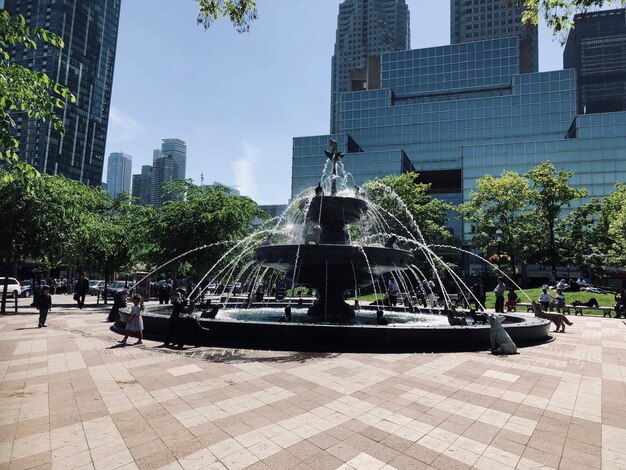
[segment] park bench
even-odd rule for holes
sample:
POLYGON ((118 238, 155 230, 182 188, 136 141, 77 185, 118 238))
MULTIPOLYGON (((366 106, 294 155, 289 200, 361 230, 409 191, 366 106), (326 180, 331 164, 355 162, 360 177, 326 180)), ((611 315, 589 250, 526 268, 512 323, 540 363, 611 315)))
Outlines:
MULTIPOLYGON (((614 309, 613 307, 590 307, 586 305, 564 305, 566 306, 560 307, 561 313, 565 313, 570 314, 573 309, 575 315, 579 315, 583 316, 583 310, 594 311, 600 311, 603 313, 603 317, 610 316, 614 309)), ((533 308, 531 303, 518 303, 517 305, 520 307, 525 307, 527 310, 527 312, 533 312, 533 308)), ((556 307, 553 303, 550 306, 550 311, 556 311, 556 307)))
POLYGON ((574 309, 574 314, 583 316, 583 310, 596 311, 600 311, 603 313, 603 317, 607 316, 611 317, 611 313, 614 311, 614 307, 591 307, 584 305, 579 305, 573 306, 568 306, 574 309))

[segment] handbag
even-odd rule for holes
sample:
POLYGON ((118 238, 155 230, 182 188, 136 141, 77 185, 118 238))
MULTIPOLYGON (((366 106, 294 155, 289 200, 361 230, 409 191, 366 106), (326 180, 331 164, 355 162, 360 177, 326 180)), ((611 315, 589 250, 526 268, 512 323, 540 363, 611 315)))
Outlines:
POLYGON ((78 293, 74 293, 73 298, 73 300, 78 301, 80 297, 79 297, 78 293))

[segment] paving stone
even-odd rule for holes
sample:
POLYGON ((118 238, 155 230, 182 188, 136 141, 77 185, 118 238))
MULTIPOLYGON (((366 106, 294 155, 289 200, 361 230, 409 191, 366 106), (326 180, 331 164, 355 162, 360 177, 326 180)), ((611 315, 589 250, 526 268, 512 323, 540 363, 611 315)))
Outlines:
POLYGON ((74 309, 50 315, 48 329, 32 329, 33 315, 0 316, 0 468, 186 469, 207 468, 295 469, 384 468, 496 469, 549 467, 556 468, 618 468, 626 459, 622 444, 626 424, 625 383, 626 327, 609 319, 583 317, 551 343, 521 349, 519 356, 495 357, 486 352, 423 354, 324 354, 200 348, 184 351, 163 350, 148 340, 143 348, 114 348, 118 338, 104 321, 106 309, 94 307, 80 311, 74 309))

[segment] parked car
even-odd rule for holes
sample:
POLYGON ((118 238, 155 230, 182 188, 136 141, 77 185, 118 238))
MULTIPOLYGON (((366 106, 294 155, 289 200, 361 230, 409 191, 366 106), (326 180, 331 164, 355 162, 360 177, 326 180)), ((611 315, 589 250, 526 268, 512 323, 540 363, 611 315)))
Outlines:
MULTIPOLYGON (((21 291, 20 284, 16 278, 9 277, 7 283, 7 296, 11 296, 16 298, 20 295, 21 291)), ((2 295, 4 291, 5 277, 0 277, 0 295, 2 295)))
POLYGON ((105 281, 103 280, 90 280, 89 283, 89 290, 88 288, 89 295, 98 295, 99 292, 102 293, 104 289, 105 281))
MULTIPOLYGON (((20 285, 21 289, 20 296, 28 298, 29 297, 33 294, 32 290, 31 281, 29 280, 23 280, 25 281, 20 281, 20 285)), ((41 279, 40 284, 40 289, 41 289, 47 285, 45 281, 41 279)))
MULTIPOLYGON (((107 297, 112 298, 116 293, 120 291, 126 287, 126 282, 124 281, 115 281, 107 286, 106 293, 107 293, 107 297)), ((129 291, 132 287, 133 283, 129 281, 128 283, 128 287, 129 291)))

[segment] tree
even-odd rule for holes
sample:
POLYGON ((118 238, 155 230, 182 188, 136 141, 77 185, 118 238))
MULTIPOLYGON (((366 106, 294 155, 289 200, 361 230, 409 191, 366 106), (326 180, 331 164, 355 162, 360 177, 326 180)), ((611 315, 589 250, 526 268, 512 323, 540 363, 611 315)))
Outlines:
POLYGON ((84 239, 84 235, 89 229, 89 225, 100 219, 102 212, 106 206, 107 196, 100 188, 91 188, 79 182, 60 176, 43 175, 35 179, 12 178, 0 182, 0 211, 3 215, 3 222, 0 226, 0 260, 5 264, 5 272, 15 272, 20 261, 30 257, 47 267, 55 267, 61 265, 75 265, 80 254, 84 252, 79 242, 84 239))
POLYGON ((257 19, 258 15, 255 4, 255 0, 199 0, 199 5, 198 24, 203 24, 205 28, 209 28, 214 21, 221 17, 227 17, 239 33, 248 32, 250 27, 250 23, 257 19))
POLYGON ((587 196, 587 189, 575 189, 569 186, 569 179, 573 176, 573 172, 561 170, 557 172, 555 166, 547 160, 525 174, 532 184, 531 203, 535 207, 534 211, 538 225, 547 235, 547 244, 543 246, 544 259, 549 262, 553 273, 555 273, 560 260, 556 237, 556 226, 564 206, 569 205, 572 201, 587 196))
MULTIPOLYGON (((179 197, 186 196, 184 200, 168 201, 156 211, 154 221, 148 228, 147 240, 149 245, 143 256, 144 261, 153 267, 159 266, 177 257, 200 247, 218 242, 237 242, 252 232, 252 221, 256 218, 264 219, 268 217, 250 198, 228 194, 228 190, 223 187, 201 187, 194 185, 189 181, 180 180, 167 184, 167 191, 179 197)), ((184 256, 167 267, 168 271, 183 274, 192 267, 198 273, 204 273, 220 259, 224 253, 224 247, 219 245, 194 252, 192 256, 184 256)))
POLYGON ((477 180, 477 189, 470 191, 470 200, 460 206, 459 211, 463 216, 465 222, 472 224, 473 243, 485 255, 493 249, 496 238, 496 232, 499 228, 503 233, 502 237, 501 250, 509 263, 511 272, 515 273, 517 262, 525 262, 530 254, 530 244, 536 235, 526 210, 530 200, 531 194, 528 181, 515 172, 505 172, 498 178, 488 174, 477 180))
MULTIPOLYGON (((382 209, 380 216, 386 226, 382 229, 386 233, 395 234, 410 239, 414 238, 419 243, 423 242, 417 231, 418 227, 426 244, 432 243, 443 244, 451 242, 453 238, 446 226, 446 215, 452 210, 451 206, 438 199, 432 198, 428 193, 430 185, 419 182, 419 173, 408 172, 397 176, 388 176, 380 179, 367 182, 365 186, 368 198, 382 209)), ((401 241, 398 246, 403 246, 401 241)))
POLYGON ((560 36, 561 42, 565 42, 567 31, 572 27, 574 14, 580 12, 585 12, 596 7, 601 7, 605 5, 626 5, 626 1, 622 0, 517 0, 517 4, 525 8, 525 10, 522 16, 522 21, 527 24, 534 25, 538 24, 539 19, 544 19, 554 34, 560 36))
POLYGON ((37 48, 37 40, 62 48, 64 44, 60 37, 42 28, 31 27, 27 25, 23 16, 18 14, 12 16, 4 9, 0 14, 0 169, 3 163, 9 171, 0 170, 0 179, 27 178, 35 176, 39 173, 31 166, 18 161, 17 151, 19 143, 10 132, 17 126, 10 113, 22 111, 30 118, 50 121, 55 130, 64 133, 62 118, 54 112, 63 108, 68 100, 75 103, 76 99, 67 88, 50 79, 45 73, 36 72, 20 65, 15 64, 9 52, 10 47, 19 46, 29 49, 37 48), (16 171, 10 171, 12 167, 16 171))

